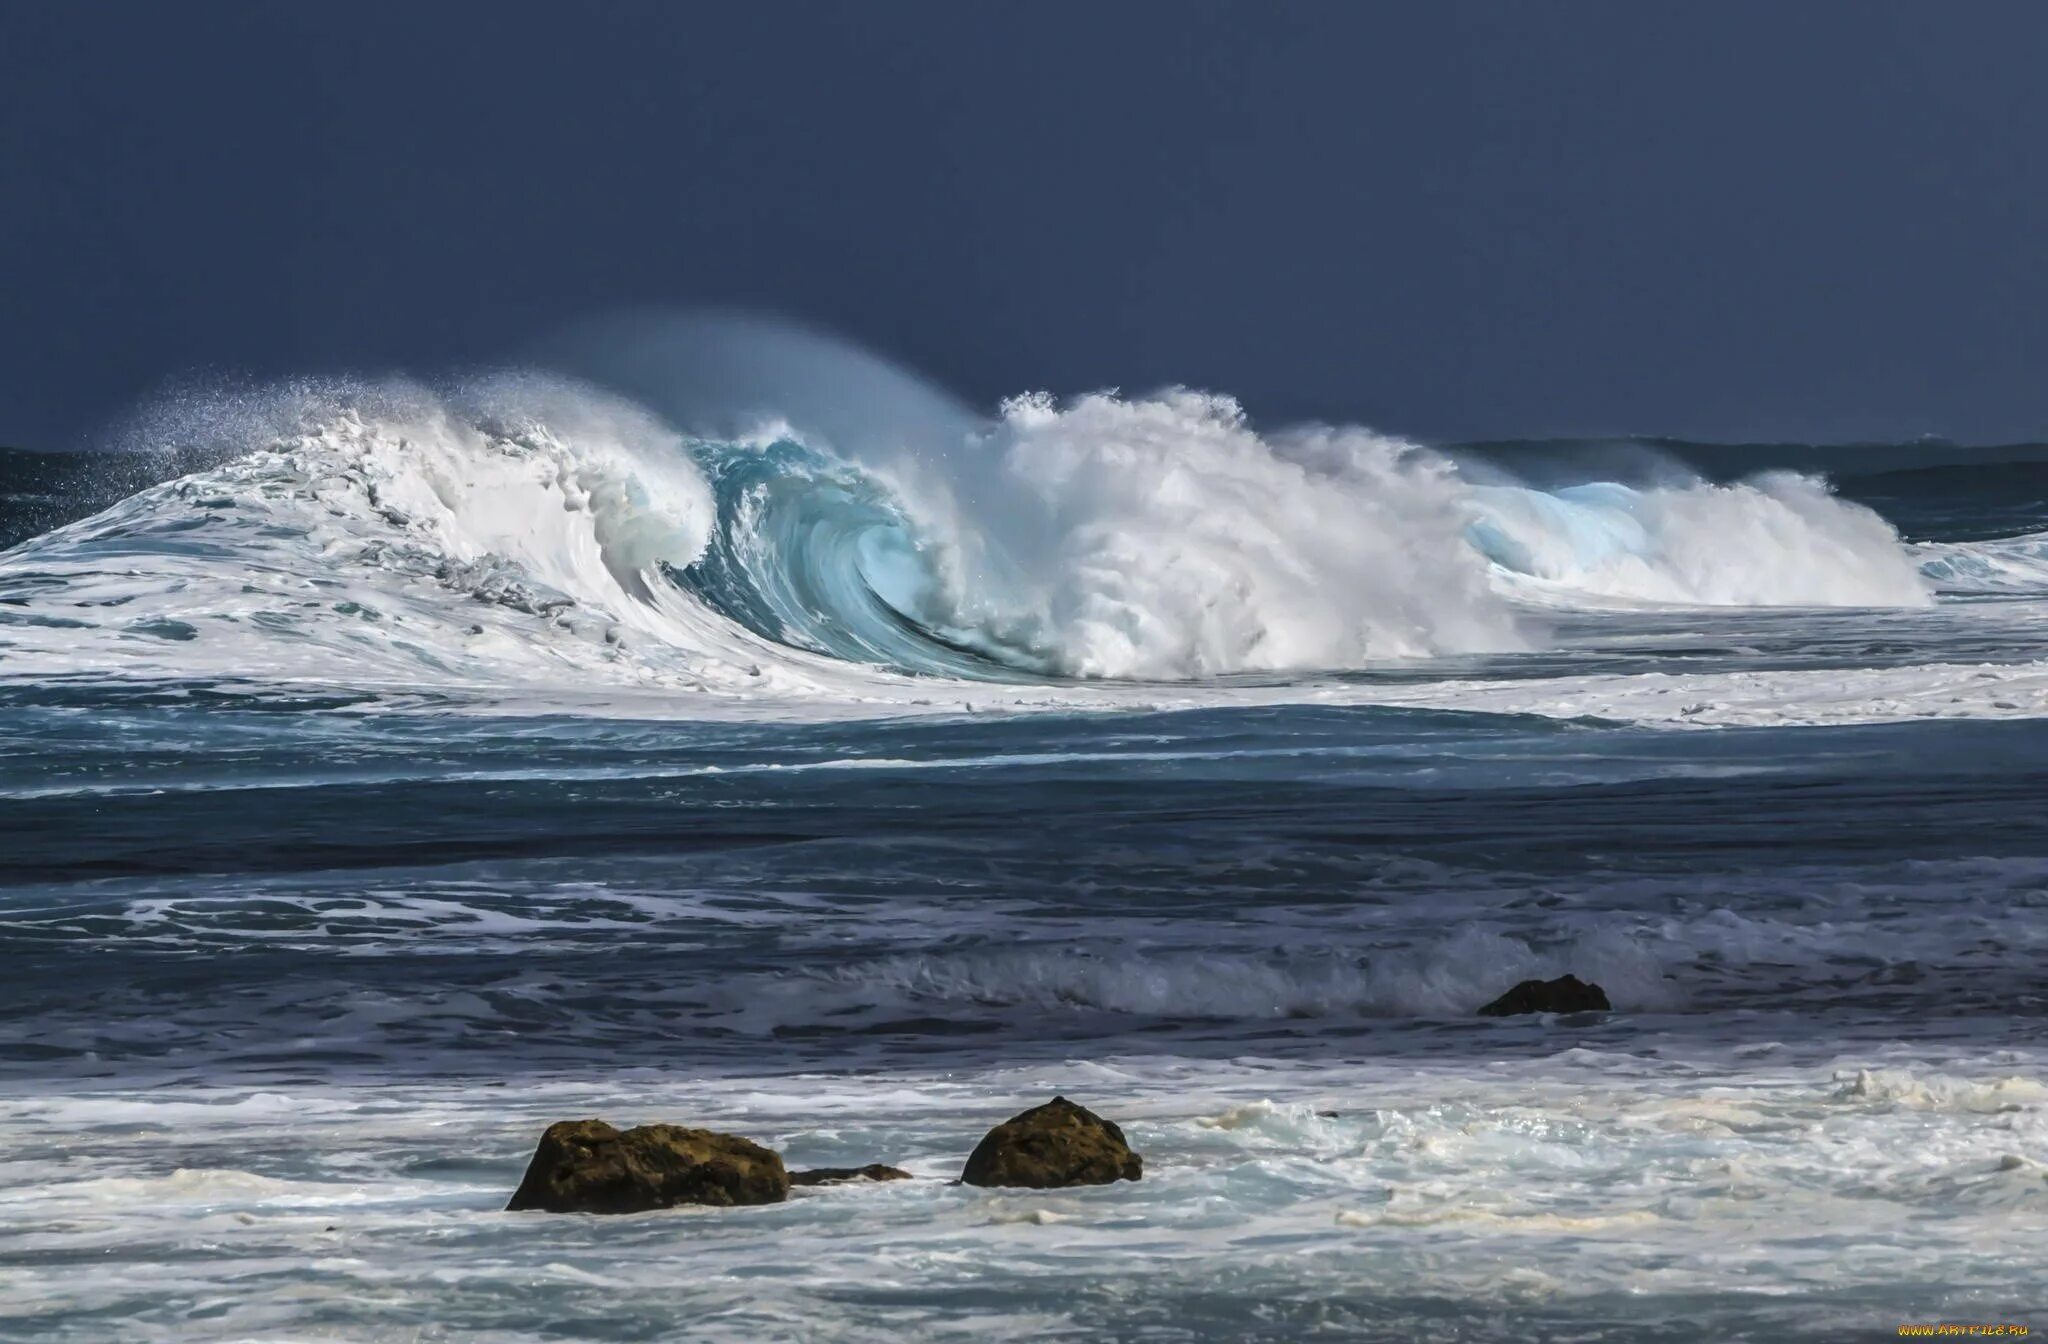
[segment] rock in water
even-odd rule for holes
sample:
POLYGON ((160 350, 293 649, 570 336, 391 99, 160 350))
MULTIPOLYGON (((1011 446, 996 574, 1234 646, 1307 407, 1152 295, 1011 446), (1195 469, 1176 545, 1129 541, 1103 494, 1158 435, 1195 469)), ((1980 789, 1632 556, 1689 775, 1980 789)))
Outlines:
POLYGON ((815 1169, 790 1173, 790 1186, 797 1187, 840 1184, 859 1181, 874 1182, 913 1179, 909 1172, 883 1164, 871 1164, 858 1168, 835 1168, 815 1169))
POLYGON ((960 1180, 969 1185, 1022 1187, 1043 1189, 1141 1179, 1142 1157, 1130 1150, 1119 1127, 1060 1096, 1020 1114, 989 1131, 968 1159, 960 1180))
POLYGON ((1531 980, 1523 981, 1497 999, 1479 1009, 1480 1015, 1501 1016, 1544 1012, 1563 1013, 1611 1010, 1611 1005, 1601 986, 1580 980, 1574 975, 1567 974, 1549 981, 1531 980))
POLYGON ((631 1213, 685 1204, 728 1206, 775 1203, 785 1200, 791 1182, 778 1153, 737 1136, 664 1124, 644 1125, 623 1132, 599 1119, 553 1123, 543 1134, 522 1181, 507 1207, 508 1211, 536 1209, 550 1212, 631 1213))

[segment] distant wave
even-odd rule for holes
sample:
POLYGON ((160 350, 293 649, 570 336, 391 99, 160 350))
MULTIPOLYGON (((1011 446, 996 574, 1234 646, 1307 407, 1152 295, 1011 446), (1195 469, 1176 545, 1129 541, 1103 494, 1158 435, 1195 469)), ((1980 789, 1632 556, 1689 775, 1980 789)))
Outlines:
POLYGON ((1941 591, 1957 593, 2003 594, 2035 594, 2048 592, 2048 532, 1974 543, 1927 543, 1913 548, 1923 575, 1941 591))
POLYGON ((1640 490, 1612 482, 1589 483, 1548 492, 1514 487, 1480 487, 1472 493, 1480 516, 1466 532, 1476 547, 1503 569, 1575 594, 1705 606, 1924 606, 1931 600, 1926 582, 1890 524, 1869 508, 1839 499, 1817 478, 1777 470, 1726 486, 1700 482, 1640 490))
POLYGON ((901 956, 851 965, 828 976, 793 981, 785 992, 829 1014, 863 1008, 902 1012, 919 1003, 1105 1012, 1167 1018, 1249 1020, 1337 1016, 1455 1016, 1468 1014, 1524 978, 1553 976, 1575 968, 1600 982, 1626 1010, 1666 1008, 1678 1001, 1656 952, 1618 929, 1589 930, 1556 947, 1538 951, 1517 938, 1469 928, 1436 944, 1368 957, 1185 950, 1088 952, 1069 948, 1023 947, 901 956))
POLYGON ((957 439, 907 450, 842 449, 778 423, 723 440, 682 437, 641 407, 578 383, 508 376, 440 392, 409 385, 304 384, 189 411, 221 459, 20 545, 0 561, 13 666, 139 668, 156 675, 354 669, 387 681, 413 674, 485 684, 538 669, 680 685, 803 679, 826 662, 966 678, 1179 678, 1357 668, 1413 657, 1527 648, 1544 638, 1531 594, 1551 605, 1617 601, 1720 605, 1907 606, 1928 603, 1930 584, 1886 521, 1813 478, 1780 472, 1733 484, 1592 482, 1550 490, 1468 479, 1447 456, 1360 429, 1319 427, 1261 435, 1230 398, 1181 390, 1144 398, 1023 396, 957 439))

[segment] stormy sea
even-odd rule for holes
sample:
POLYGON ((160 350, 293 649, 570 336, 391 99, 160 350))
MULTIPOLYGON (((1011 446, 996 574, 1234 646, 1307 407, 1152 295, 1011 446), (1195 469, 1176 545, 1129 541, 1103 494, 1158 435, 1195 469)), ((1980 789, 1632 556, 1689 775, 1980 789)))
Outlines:
POLYGON ((2048 448, 1546 441, 1423 446, 1351 426, 1270 427, 1220 393, 1026 395, 976 411, 847 361, 827 414, 765 406, 706 430, 649 375, 314 381, 167 395, 92 453, 0 455, 0 1336, 13 1340, 1840 1340, 1916 1322, 2026 1322, 2048 1279, 2048 448), (687 1124, 750 1137, 796 1168, 891 1163, 915 1179, 801 1188, 782 1203, 606 1216, 503 1211, 551 1121, 687 1124), (1115 1121, 1144 1160, 1141 1181, 1040 1191, 956 1183, 987 1129, 1058 1094, 1115 1121), (1571 974, 1602 987, 1609 1011, 1479 1015, 1516 983, 1571 974))

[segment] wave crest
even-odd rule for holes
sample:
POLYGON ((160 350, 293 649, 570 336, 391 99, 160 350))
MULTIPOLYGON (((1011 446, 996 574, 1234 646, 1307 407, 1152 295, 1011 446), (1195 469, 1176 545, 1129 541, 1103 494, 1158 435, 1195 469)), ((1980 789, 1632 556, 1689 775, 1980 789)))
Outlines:
POLYGON ((1010 497, 1001 509, 980 508, 974 517, 1015 563, 1016 577, 992 573, 987 590, 1022 602, 1049 656, 1070 674, 1115 677, 1190 677, 1232 672, 1350 668, 1394 658, 1519 648, 1527 642, 1513 609, 1488 585, 1484 561, 1458 540, 1466 519, 1463 487, 1448 461, 1425 450, 1361 430, 1319 428, 1261 437, 1230 398, 1179 390, 1142 400, 1091 394, 1063 407, 1044 394, 1011 400, 992 439, 1010 497))
MULTIPOLYGON (((1468 481, 1445 455, 1356 428, 1315 427, 1262 435, 1231 398, 1180 390, 1148 397, 1015 398, 990 422, 907 445, 878 432, 849 447, 784 426, 745 440, 686 439, 638 406, 577 383, 508 376, 437 393, 411 385, 304 385, 187 413, 183 435, 204 436, 220 465, 157 486, 15 549, 0 562, 10 612, 0 628, 13 673, 78 667, 180 679, 212 673, 390 685, 542 681, 843 695, 888 670, 960 678, 1186 678, 1360 668, 1397 659, 1524 648, 1542 635, 1537 605, 1625 599, 1684 603, 1909 605, 1927 601, 1927 583, 1883 519, 1796 475, 1640 490, 1603 482, 1550 491, 1468 481)), ((173 418, 157 417, 168 446, 189 446, 173 418)))
POLYGON ((1622 1010, 1666 1009, 1678 1001, 1652 948, 1617 929, 1590 929, 1557 946, 1538 948, 1521 939, 1469 928, 1430 945, 1360 956, 1333 952, 1265 953, 1177 950, 1088 952, 1067 947, 1023 947, 901 956, 854 965, 806 987, 844 990, 865 1001, 879 996, 896 1002, 1091 1012, 1180 1019, 1275 1020, 1337 1016, 1465 1016, 1521 980, 1577 972, 1602 984, 1622 1010))
POLYGON ((1924 606, 1932 600, 1928 585, 1888 522, 1865 506, 1840 500, 1820 480, 1788 472, 1771 472, 1727 486, 1702 482, 1640 490, 1608 481, 1544 492, 1516 487, 1483 487, 1473 491, 1480 516, 1468 532, 1475 546, 1503 569, 1574 595, 1703 606, 1924 606))

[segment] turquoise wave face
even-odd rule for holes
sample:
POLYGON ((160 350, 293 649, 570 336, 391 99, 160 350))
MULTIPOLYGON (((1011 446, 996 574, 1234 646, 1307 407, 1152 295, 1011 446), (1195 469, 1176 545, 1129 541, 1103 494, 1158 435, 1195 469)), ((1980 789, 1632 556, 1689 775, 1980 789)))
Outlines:
POLYGON ((985 629, 965 629, 953 616, 954 600, 945 576, 944 542, 921 528, 884 484, 854 466, 796 443, 782 440, 766 447, 700 442, 693 452, 713 490, 717 515, 704 554, 685 569, 667 568, 670 578, 721 614, 778 643, 858 663, 878 664, 904 672, 980 679, 1041 678, 1050 673, 1048 661, 1022 640, 1006 643, 985 629))
POLYGON ((1635 511, 1642 494, 1629 486, 1611 482, 1594 482, 1548 492, 1518 487, 1489 487, 1476 491, 1482 512, 1466 529, 1466 539, 1490 561, 1512 572, 1541 577, 1594 568, 1621 559, 1653 556, 1654 540, 1635 511))

